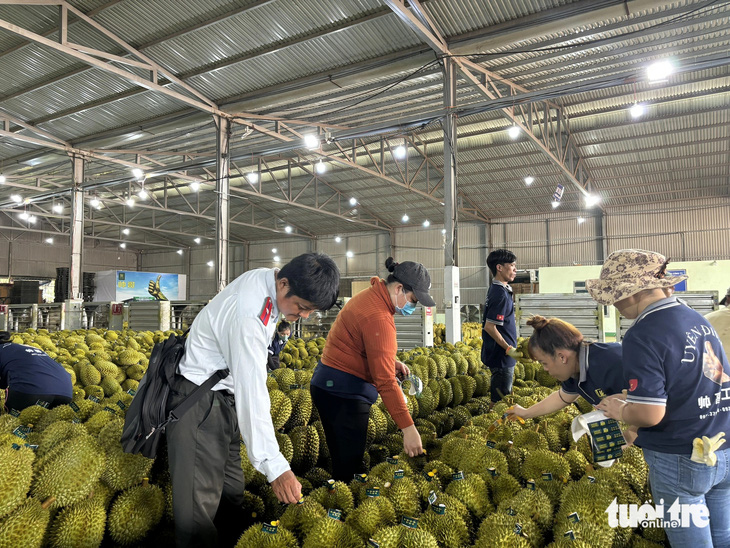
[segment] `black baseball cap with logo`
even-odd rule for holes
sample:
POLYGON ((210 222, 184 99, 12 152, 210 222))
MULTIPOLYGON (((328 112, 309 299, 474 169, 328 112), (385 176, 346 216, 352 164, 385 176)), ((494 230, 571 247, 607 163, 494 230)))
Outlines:
POLYGON ((392 273, 395 278, 403 284, 411 287, 419 303, 427 307, 431 307, 435 306, 435 302, 429 294, 429 290, 431 286, 430 276, 427 270, 422 264, 410 261, 405 261, 401 263, 397 263, 392 273))

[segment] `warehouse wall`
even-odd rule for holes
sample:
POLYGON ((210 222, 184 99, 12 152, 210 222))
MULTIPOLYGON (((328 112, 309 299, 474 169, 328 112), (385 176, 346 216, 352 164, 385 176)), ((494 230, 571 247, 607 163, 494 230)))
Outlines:
MULTIPOLYGON (((54 245, 43 242, 48 234, 21 234, 11 239, 0 239, 0 276, 33 276, 56 279, 56 267, 70 267, 71 248, 66 238, 56 237, 54 245)), ((133 252, 129 252, 107 245, 100 245, 94 246, 91 239, 87 239, 85 243, 82 266, 82 272, 95 272, 112 269, 131 270, 137 270, 137 255, 133 252)))

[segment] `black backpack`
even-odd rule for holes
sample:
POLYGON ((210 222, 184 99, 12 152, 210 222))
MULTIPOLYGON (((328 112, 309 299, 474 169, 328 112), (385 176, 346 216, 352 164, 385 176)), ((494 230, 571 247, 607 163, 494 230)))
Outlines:
POLYGON ((156 456, 161 436, 167 423, 178 421, 200 398, 208 390, 229 374, 228 369, 218 371, 192 392, 166 415, 165 411, 170 391, 178 366, 185 352, 186 332, 181 335, 173 334, 166 340, 155 344, 152 350, 147 371, 141 380, 126 415, 121 440, 123 450, 128 453, 138 453, 151 459, 156 456))

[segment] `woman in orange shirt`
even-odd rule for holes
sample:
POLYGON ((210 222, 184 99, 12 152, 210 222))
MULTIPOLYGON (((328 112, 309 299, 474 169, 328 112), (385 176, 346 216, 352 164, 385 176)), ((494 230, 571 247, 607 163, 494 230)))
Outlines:
POLYGON ((436 305, 429 293, 430 277, 424 265, 409 261, 397 264, 391 256, 384 264, 390 273, 386 281, 376 277, 371 278, 371 287, 350 299, 339 313, 327 338, 321 360, 314 373, 310 386, 311 395, 322 422, 333 465, 333 479, 349 482, 355 474, 362 473, 368 421, 371 406, 380 394, 395 423, 403 432, 404 452, 413 457, 423 453, 420 435, 413 423, 395 375, 407 376, 411 373, 406 365, 396 360, 397 344, 394 314, 410 315, 419 301, 424 306, 436 305))

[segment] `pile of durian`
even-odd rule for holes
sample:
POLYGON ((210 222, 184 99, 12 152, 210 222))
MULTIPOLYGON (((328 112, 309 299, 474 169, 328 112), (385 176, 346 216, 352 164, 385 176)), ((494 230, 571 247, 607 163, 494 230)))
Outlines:
MULTIPOLYGON (((490 409, 489 395, 490 374, 479 361, 479 340, 414 349, 398 355, 425 384, 420 396, 406 396, 408 408, 422 437, 426 455, 412 459, 402 454, 402 436, 380 399, 371 409, 364 460, 367 473, 347 483, 330 480, 331 460, 307 385, 326 341, 322 337, 308 341, 290 339, 281 354, 281 367, 267 376, 273 423, 281 450, 302 483, 304 495, 299 505, 280 505, 264 476, 251 466, 242 443, 241 456, 246 485, 243 532, 236 547, 416 547, 552 547, 623 546, 644 548, 667 545, 662 528, 631 529, 610 527, 605 511, 616 497, 619 503, 640 504, 649 499, 646 465, 640 449, 631 447, 610 469, 593 465, 587 437, 574 442, 568 433, 573 417, 592 408, 584 400, 548 417, 521 422, 505 421, 504 412, 513 403, 528 407, 552 393, 558 384, 529 358, 520 359, 515 371, 514 393, 490 409)), ((170 481, 164 452, 155 461, 122 453, 119 441, 124 412, 133 394, 123 390, 134 365, 144 368, 152 344, 167 334, 97 331, 50 334, 29 332, 19 335, 24 343, 38 344, 73 372, 76 382, 74 405, 47 410, 32 406, 18 417, 0 415, 0 547, 33 546, 169 545, 173 543, 170 481), (83 384, 91 380, 88 365, 100 371, 100 384, 83 384), (107 395, 103 382, 113 374, 117 383, 107 395), (140 354, 136 363, 121 365, 133 360, 129 348, 140 354), (99 392, 87 387, 100 386, 105 394, 97 399, 99 392)))

